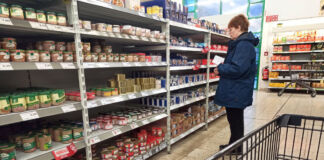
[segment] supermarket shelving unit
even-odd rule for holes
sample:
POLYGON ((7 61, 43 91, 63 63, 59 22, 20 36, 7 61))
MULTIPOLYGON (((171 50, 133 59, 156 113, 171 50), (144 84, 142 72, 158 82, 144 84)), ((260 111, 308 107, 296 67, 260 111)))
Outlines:
MULTIPOLYGON (((172 144, 204 126, 207 128, 207 124, 212 120, 208 118, 208 107, 209 97, 215 96, 215 93, 209 93, 209 89, 210 83, 218 82, 219 79, 209 79, 209 73, 210 69, 216 67, 208 64, 200 67, 207 70, 207 80, 199 82, 178 86, 170 87, 170 72, 177 70, 192 70, 192 66, 170 67, 170 52, 178 52, 192 54, 201 54, 202 49, 183 47, 170 46, 170 35, 175 32, 180 33, 184 35, 189 34, 202 36, 205 44, 209 47, 212 40, 223 43, 229 39, 229 37, 203 29, 171 21, 122 8, 102 2, 94 0, 68 0, 62 1, 58 0, 48 6, 44 5, 43 7, 55 11, 66 12, 68 16, 69 22, 73 27, 66 27, 6 18, 0 18, 0 28, 3 32, 1 33, 9 32, 11 36, 40 37, 50 36, 55 38, 70 39, 76 43, 77 63, 43 63, 39 62, 33 63, 16 63, 12 62, 4 63, 0 63, 0 69, 1 73, 28 71, 36 72, 30 76, 36 75, 38 83, 49 74, 60 74, 65 71, 69 73, 75 71, 77 76, 78 86, 73 88, 81 91, 81 102, 66 102, 62 105, 53 107, 45 108, 18 113, 13 113, 5 115, 0 115, 0 126, 9 125, 20 122, 53 116, 63 115, 71 113, 82 113, 82 118, 84 130, 84 140, 73 142, 77 149, 85 149, 88 160, 92 159, 91 145, 98 143, 156 121, 167 118, 167 128, 166 141, 159 146, 155 147, 145 154, 134 159, 146 159, 166 148, 170 153, 172 144), (146 90, 139 93, 124 94, 117 96, 106 98, 98 98, 88 101, 86 100, 87 74, 92 70, 113 70, 117 67, 119 70, 140 69, 151 69, 155 67, 165 68, 166 87, 161 89, 146 90), (157 95, 159 94, 166 94, 167 98, 167 111, 135 122, 126 126, 120 127, 116 127, 112 130, 101 130, 92 132, 89 123, 89 110, 96 108, 106 108, 110 105, 149 96, 157 95), (81 39, 87 39, 93 38, 106 40, 115 44, 128 45, 136 45, 132 48, 126 47, 125 49, 144 51, 160 51, 165 54, 166 62, 156 63, 125 62, 115 63, 91 63, 83 62, 82 55, 81 39), (103 33, 96 31, 87 31, 79 28, 79 19, 86 18, 90 20, 103 22, 108 21, 123 24, 128 24, 141 27, 147 27, 160 30, 166 33, 166 40, 160 40, 152 38, 142 38, 123 34, 103 33), (171 139, 170 123, 171 119, 171 111, 202 100, 206 100, 206 116, 204 122, 175 138, 171 139), (205 85, 205 96, 193 98, 181 104, 170 106, 170 100, 171 92, 177 90, 196 86, 205 85)), ((63 149, 70 144, 55 143, 54 141, 52 150, 46 151, 42 151, 38 150, 31 153, 24 153, 17 150, 17 160, 42 160, 53 159, 52 151, 57 151, 63 149)), ((31 0, 21 1, 16 0, 10 1, 6 3, 13 3, 28 6, 36 6, 43 5, 31 0)), ((216 51, 210 51, 205 55, 210 63, 210 53, 226 55, 226 52, 216 51)), ((57 85, 55 81, 51 81, 53 86, 57 85)), ((213 120, 224 114, 223 113, 218 116, 213 117, 213 120)))

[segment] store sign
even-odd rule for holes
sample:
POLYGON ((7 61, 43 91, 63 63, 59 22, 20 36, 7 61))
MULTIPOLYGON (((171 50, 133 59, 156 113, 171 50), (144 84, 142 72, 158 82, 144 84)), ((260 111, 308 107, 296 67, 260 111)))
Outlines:
POLYGON ((266 16, 266 22, 273 22, 278 21, 278 15, 272 15, 270 16, 266 16))
POLYGON ((77 149, 75 145, 73 144, 75 143, 71 143, 71 144, 63 148, 53 151, 52 150, 53 157, 54 155, 55 160, 59 160, 69 157, 73 156, 77 151, 77 149))

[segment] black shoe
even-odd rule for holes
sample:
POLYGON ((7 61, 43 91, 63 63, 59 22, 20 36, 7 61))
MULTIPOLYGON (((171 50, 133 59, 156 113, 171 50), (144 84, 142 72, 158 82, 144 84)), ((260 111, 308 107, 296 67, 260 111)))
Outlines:
POLYGON ((230 154, 233 155, 242 155, 243 154, 242 150, 238 149, 233 150, 230 154))
POLYGON ((228 146, 229 145, 221 145, 220 144, 219 149, 222 150, 228 146))

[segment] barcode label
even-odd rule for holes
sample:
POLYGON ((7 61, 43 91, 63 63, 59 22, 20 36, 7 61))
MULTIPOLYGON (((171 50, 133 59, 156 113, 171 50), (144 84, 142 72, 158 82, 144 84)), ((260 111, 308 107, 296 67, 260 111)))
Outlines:
POLYGON ((63 105, 62 110, 64 113, 76 111, 76 110, 75 106, 71 105, 67 105, 69 106, 64 106, 63 105))
POLYGON ((9 25, 13 25, 12 21, 8 18, 6 18, 0 17, 0 23, 3 24, 9 25))
POLYGON ((62 68, 65 69, 75 69, 76 68, 74 64, 72 63, 61 63, 62 68))
POLYGON ((40 70, 54 69, 53 68, 53 66, 49 63, 36 63, 36 67, 40 70))
POLYGON ((13 68, 11 64, 9 63, 0 63, 0 70, 13 70, 13 68))
POLYGON ((30 112, 25 112, 20 114, 21 117, 23 121, 25 121, 39 118, 39 116, 37 112, 35 111, 28 111, 30 112))

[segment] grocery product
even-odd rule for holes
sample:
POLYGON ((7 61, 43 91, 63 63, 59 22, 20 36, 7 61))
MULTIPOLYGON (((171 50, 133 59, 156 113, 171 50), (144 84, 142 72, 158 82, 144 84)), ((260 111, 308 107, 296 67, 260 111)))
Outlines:
POLYGON ((37 22, 44 23, 46 23, 46 16, 44 11, 40 10, 36 10, 37 22))
POLYGON ((35 137, 36 136, 33 135, 29 136, 22 138, 22 141, 23 151, 27 153, 33 152, 37 149, 36 146, 36 142, 35 137))
POLYGON ((2 143, 4 144, 0 144, 0 154, 1 152, 0 157, 2 159, 7 159, 9 160, 16 159, 16 151, 15 146, 14 144, 6 143, 2 143))
POLYGON ((51 51, 51 61, 54 62, 63 62, 63 55, 62 51, 51 51))
POLYGON ((40 57, 38 51, 36 50, 26 50, 26 62, 39 62, 40 61, 40 57))
POLYGON ((10 50, 10 58, 12 62, 25 62, 25 51, 23 50, 19 50, 14 49, 10 50))
POLYGON ((39 96, 35 93, 30 93, 26 94, 26 100, 27 110, 34 110, 39 108, 40 107, 39 103, 40 104, 38 97, 39 96))
POLYGON ((0 114, 7 114, 11 112, 11 108, 9 99, 10 99, 8 95, 1 95, 0 98, 0 114))
POLYGON ((72 131, 73 130, 69 128, 65 128, 61 130, 61 142, 67 144, 72 142, 73 140, 72 131))
POLYGON ((51 54, 50 56, 49 51, 39 51, 40 62, 50 62, 51 60, 51 54))
POLYGON ((12 49, 16 49, 17 47, 17 43, 15 38, 3 38, 1 43, 1 47, 4 49, 10 49, 8 50, 12 49))
POLYGON ((69 51, 64 51, 63 54, 63 61, 66 62, 73 62, 73 53, 69 51))
POLYGON ((0 62, 9 62, 10 60, 10 54, 8 50, 6 49, 0 49, 0 62))
POLYGON ((55 45, 55 41, 47 40, 49 41, 43 41, 42 44, 42 49, 46 51, 55 51, 56 47, 55 45))
POLYGON ((11 18, 22 19, 24 19, 24 15, 23 11, 22 6, 18 5, 11 5, 10 8, 10 12, 11 18))
POLYGON ((26 20, 33 21, 37 21, 37 16, 35 10, 36 9, 30 8, 25 8, 24 12, 25 18, 26 20))
POLYGON ((64 90, 55 90, 51 91, 52 106, 53 105, 55 106, 63 104, 65 100, 65 94, 64 90))
POLYGON ((57 20, 56 13, 54 12, 46 12, 47 23, 55 25, 57 25, 57 20))
POLYGON ((9 9, 7 4, 5 3, 0 3, 0 17, 9 18, 9 9))
POLYGON ((56 42, 55 45, 55 50, 60 51, 65 51, 66 49, 66 43, 64 42, 56 42))
POLYGON ((53 104, 50 103, 52 103, 50 91, 40 91, 42 92, 38 92, 39 99, 40 103, 40 107, 43 108, 49 107, 53 104))
POLYGON ((37 138, 39 142, 39 146, 38 148, 42 151, 46 151, 51 149, 52 147, 52 139, 51 134, 39 134, 37 138))
POLYGON ((66 26, 67 24, 67 22, 66 15, 62 13, 57 13, 56 18, 57 16, 57 24, 62 26, 66 26))

